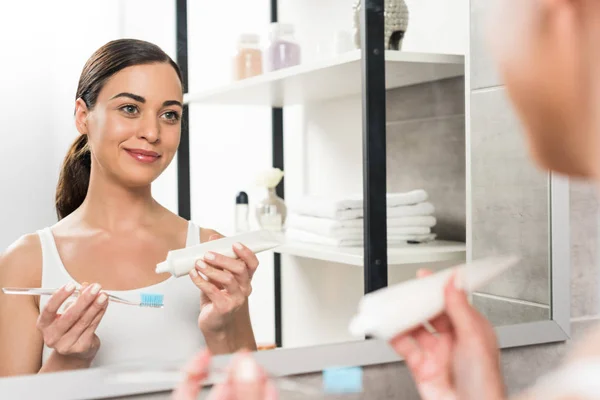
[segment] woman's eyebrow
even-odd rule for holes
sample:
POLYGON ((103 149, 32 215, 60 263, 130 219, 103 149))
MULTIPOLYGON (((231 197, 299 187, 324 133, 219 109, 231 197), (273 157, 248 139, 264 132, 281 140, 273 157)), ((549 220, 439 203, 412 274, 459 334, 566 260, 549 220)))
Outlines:
POLYGON ((145 103, 146 101, 144 97, 134 94, 126 92, 122 92, 124 93, 120 93, 112 97, 110 100, 121 97, 127 97, 132 99, 136 101, 141 103, 145 103))
MULTIPOLYGON (((121 97, 125 97, 130 98, 136 101, 141 103, 145 103, 146 101, 147 100, 143 97, 135 94, 124 92, 116 95, 111 98, 111 100, 117 98, 121 97)), ((165 107, 175 105, 179 106, 179 107, 183 108, 183 104, 179 101, 175 100, 168 100, 164 102, 163 103, 163 107, 165 107)))
POLYGON ((179 101, 175 100, 168 100, 163 103, 163 107, 172 106, 172 105, 176 105, 182 108, 183 108, 183 104, 179 101))

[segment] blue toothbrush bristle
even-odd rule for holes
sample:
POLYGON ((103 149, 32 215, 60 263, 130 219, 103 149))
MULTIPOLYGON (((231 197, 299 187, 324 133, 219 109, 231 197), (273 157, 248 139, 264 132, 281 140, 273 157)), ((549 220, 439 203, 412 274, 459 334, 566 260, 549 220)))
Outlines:
POLYGON ((164 305, 163 301, 164 297, 162 294, 151 294, 143 293, 142 292, 141 297, 140 305, 144 307, 147 307, 162 308, 164 305))

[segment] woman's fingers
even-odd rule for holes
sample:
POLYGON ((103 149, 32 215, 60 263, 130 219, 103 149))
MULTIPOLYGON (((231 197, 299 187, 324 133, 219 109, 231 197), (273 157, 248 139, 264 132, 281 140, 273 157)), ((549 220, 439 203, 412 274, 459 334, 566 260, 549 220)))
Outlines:
POLYGON ((457 277, 455 273, 446 286, 445 291, 446 312, 457 336, 468 337, 471 335, 477 335, 482 329, 482 319, 469 302, 465 292, 456 287, 457 277))
POLYGON ((96 300, 92 303, 81 317, 64 336, 63 340, 70 343, 69 347, 80 340, 83 342, 90 339, 95 333, 95 331, 107 309, 108 302, 108 298, 105 293, 101 293, 96 300))
POLYGON ((207 264, 230 272, 238 277, 243 277, 248 276, 248 270, 244 261, 225 256, 217 253, 212 252, 208 252, 204 255, 203 260, 198 260, 197 264, 203 261, 207 264))
POLYGON ((219 309, 224 309, 227 305, 227 295, 212 283, 206 280, 199 275, 197 269, 192 269, 189 274, 193 282, 215 306, 219 309))
POLYGON ((74 326, 77 321, 81 318, 89 307, 95 302, 97 297, 102 287, 98 284, 93 284, 85 289, 78 297, 74 304, 58 319, 54 323, 52 327, 56 332, 60 332, 61 336, 74 326))
POLYGON ((203 350, 195 355, 195 356, 185 368, 185 378, 176 388, 172 395, 172 400, 197 400, 201 387, 202 382, 206 379, 209 373, 209 368, 211 356, 209 350, 203 350))
POLYGON ((200 260, 198 260, 197 263, 196 270, 198 274, 202 274, 206 276, 212 284, 216 283, 228 292, 230 295, 235 296, 241 294, 242 290, 238 282, 232 273, 226 270, 221 270, 213 267, 207 264, 200 260))
POLYGON ((220 234, 216 233, 209 235, 209 241, 217 240, 223 238, 224 238, 224 236, 220 234))
POLYGON ((258 259, 255 253, 241 243, 236 243, 232 246, 235 253, 244 263, 248 271, 250 278, 253 276, 258 267, 259 263, 258 259))
POLYGON ((254 360, 249 354, 244 352, 240 354, 234 362, 232 373, 233 399, 255 400, 264 400, 267 380, 265 374, 254 360))
POLYGON ((37 324, 38 329, 42 330, 46 328, 56 321, 57 313, 61 306, 73 293, 75 289, 75 285, 69 283, 64 286, 51 296, 46 305, 40 314, 38 319, 37 324))
POLYGON ((421 327, 410 333, 400 335, 392 339, 390 343, 398 355, 400 355, 405 361, 410 368, 417 366, 421 362, 423 357, 421 348, 418 345, 415 339, 414 335, 425 329, 421 327))

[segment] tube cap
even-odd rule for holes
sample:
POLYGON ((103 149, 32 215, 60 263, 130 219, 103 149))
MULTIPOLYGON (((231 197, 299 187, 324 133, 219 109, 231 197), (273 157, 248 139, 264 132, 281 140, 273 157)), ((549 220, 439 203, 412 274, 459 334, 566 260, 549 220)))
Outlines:
POLYGON ((167 272, 170 272, 169 265, 166 260, 162 262, 157 264, 155 271, 158 275, 159 274, 167 272))
POLYGON ((236 197, 236 204, 248 204, 248 202, 249 202, 247 193, 243 191, 240 191, 236 197))

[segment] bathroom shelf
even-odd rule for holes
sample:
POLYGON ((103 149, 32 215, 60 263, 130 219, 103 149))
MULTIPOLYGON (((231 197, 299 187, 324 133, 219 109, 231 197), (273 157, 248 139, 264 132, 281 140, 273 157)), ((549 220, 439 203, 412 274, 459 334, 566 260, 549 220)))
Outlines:
MULTIPOLYGON (((280 107, 330 99, 351 95, 360 95, 362 91, 361 70, 361 50, 354 50, 328 60, 304 64, 268 73, 198 93, 189 93, 184 96, 184 103, 242 105, 258 105, 280 107)), ((386 87, 390 89, 464 75, 464 56, 456 55, 394 51, 385 51, 386 87)))
MULTIPOLYGON (((434 241, 429 243, 405 245, 401 247, 388 247, 388 266, 453 261, 461 262, 466 259, 466 243, 449 241, 434 241)), ((358 266, 363 266, 363 247, 332 247, 300 242, 288 242, 275 249, 276 253, 333 262, 358 266)))

